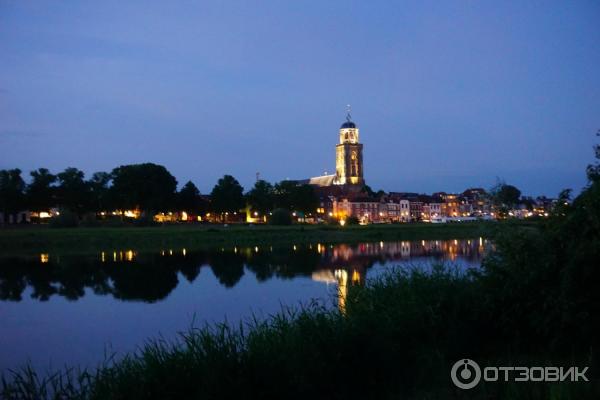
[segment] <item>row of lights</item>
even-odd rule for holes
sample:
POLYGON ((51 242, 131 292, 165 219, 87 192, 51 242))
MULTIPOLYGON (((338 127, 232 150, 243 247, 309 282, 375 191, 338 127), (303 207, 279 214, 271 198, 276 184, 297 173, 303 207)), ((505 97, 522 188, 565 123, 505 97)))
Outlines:
MULTIPOLYGON (((117 260, 124 261, 122 260, 131 261, 137 256, 137 252, 130 250, 117 252, 115 250, 112 255, 113 262, 117 262, 117 260)), ((49 253, 40 253, 40 263, 48 263, 50 259, 49 253)), ((172 256, 175 252, 171 249, 167 250, 161 250, 161 256, 165 256, 167 255, 172 256)), ((321 253, 325 251, 326 247, 327 246, 317 243, 317 252, 321 253)), ((102 262, 106 262, 107 258, 105 252, 103 251, 100 256, 102 262)), ((186 248, 182 248, 181 254, 185 257, 187 254, 186 248)), ((484 241, 482 237, 479 237, 479 246, 483 246, 484 241)), ((252 250, 256 253, 259 253, 259 247, 255 246, 252 250)), ((379 246, 382 250, 384 247, 384 242, 380 240, 379 246)), ((295 243, 292 247, 293 251, 297 251, 298 247, 295 243)), ((427 243, 423 239, 420 244, 424 247, 427 243)), ((238 254, 238 247, 234 246, 234 253, 238 254)), ((454 246, 458 245, 458 240, 454 240, 453 242, 454 246)), ((435 246, 439 246, 439 241, 435 241, 435 246)), ((313 245, 309 243, 309 249, 313 249, 313 245)), ((466 244, 471 245, 471 240, 468 240, 466 244)), ((269 248, 272 253, 273 247, 271 245, 269 248)), ((367 242, 366 247, 371 247, 367 242)), ((328 246, 333 250, 333 245, 328 246)), ((225 248, 220 249, 224 252, 225 248)), ((410 241, 405 243, 409 245, 410 241)), ((339 222, 342 223, 343 219, 339 222)))

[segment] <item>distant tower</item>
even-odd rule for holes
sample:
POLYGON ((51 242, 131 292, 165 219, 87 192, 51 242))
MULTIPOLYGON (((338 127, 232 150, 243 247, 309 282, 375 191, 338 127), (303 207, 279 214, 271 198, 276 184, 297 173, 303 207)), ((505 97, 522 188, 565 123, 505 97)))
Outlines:
POLYGON ((348 106, 346 120, 341 126, 339 131, 340 135, 340 140, 336 147, 336 174, 334 183, 340 185, 364 185, 363 172, 363 159, 362 154, 363 146, 359 141, 359 130, 356 125, 351 119, 350 106, 348 106))

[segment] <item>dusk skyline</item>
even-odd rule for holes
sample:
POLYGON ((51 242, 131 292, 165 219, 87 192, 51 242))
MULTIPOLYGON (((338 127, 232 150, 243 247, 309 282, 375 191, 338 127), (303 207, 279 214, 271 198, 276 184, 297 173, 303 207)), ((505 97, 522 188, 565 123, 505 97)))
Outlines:
POLYGON ((592 2, 563 3, 553 2, 544 5, 457 3, 368 4, 340 2, 191 4, 127 3, 105 1, 64 4, 0 2, 0 168, 21 168, 25 173, 42 166, 57 172, 74 165, 88 174, 125 164, 151 162, 166 165, 181 185, 190 179, 206 194, 223 174, 232 174, 249 190, 258 171, 265 180, 300 179, 334 171, 338 128, 345 118, 346 104, 350 104, 364 144, 365 181, 375 190, 420 192, 461 191, 468 187, 491 187, 499 177, 520 188, 525 195, 555 195, 563 188, 581 189, 586 182, 584 167, 593 161, 594 134, 600 127, 600 24, 600 5, 592 2))

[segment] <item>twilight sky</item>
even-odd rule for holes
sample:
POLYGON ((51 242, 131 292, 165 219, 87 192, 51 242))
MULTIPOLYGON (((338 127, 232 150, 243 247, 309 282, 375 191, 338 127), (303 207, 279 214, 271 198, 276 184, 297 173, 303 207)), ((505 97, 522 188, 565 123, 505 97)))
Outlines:
POLYGON ((287 1, 255 2, 45 1, 29 2, 0 0, 0 168, 18 167, 27 172, 42 166, 57 172, 71 165, 90 173, 130 163, 153 162, 165 165, 182 184, 190 178, 205 194, 224 173, 235 175, 247 189, 253 184, 256 172, 269 181, 309 177, 334 171, 334 149, 347 104, 351 104, 364 143, 365 179, 373 188, 398 191, 460 191, 471 186, 491 187, 499 176, 522 189, 523 193, 555 195, 565 186, 579 190, 585 183, 584 167, 593 160, 594 133, 600 128, 600 5, 599 1, 493 2, 407 2, 287 1))

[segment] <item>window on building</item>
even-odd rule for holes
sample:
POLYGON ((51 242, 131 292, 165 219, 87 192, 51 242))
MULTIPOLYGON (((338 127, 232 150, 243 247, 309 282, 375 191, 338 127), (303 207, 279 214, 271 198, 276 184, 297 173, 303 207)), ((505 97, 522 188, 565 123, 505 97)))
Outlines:
POLYGON ((351 176, 358 176, 358 159, 357 154, 354 150, 351 154, 351 176))

